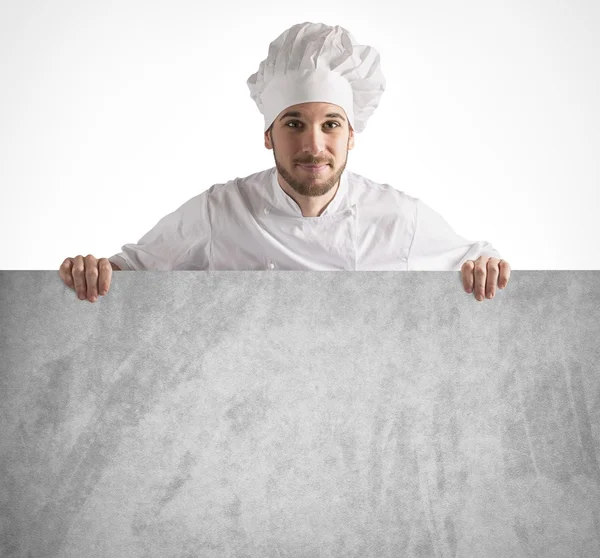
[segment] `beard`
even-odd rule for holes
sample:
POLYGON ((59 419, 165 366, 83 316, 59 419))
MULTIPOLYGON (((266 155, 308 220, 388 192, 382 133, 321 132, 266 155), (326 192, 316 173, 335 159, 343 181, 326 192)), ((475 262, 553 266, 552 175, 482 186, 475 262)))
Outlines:
POLYGON ((273 147, 273 153, 277 170, 281 176, 294 191, 303 196, 310 197, 322 196, 326 194, 339 183, 341 175, 345 169, 348 159, 348 149, 344 163, 337 170, 329 165, 327 169, 313 175, 295 164, 291 169, 287 169, 278 161, 275 146, 271 136, 271 140, 273 147))

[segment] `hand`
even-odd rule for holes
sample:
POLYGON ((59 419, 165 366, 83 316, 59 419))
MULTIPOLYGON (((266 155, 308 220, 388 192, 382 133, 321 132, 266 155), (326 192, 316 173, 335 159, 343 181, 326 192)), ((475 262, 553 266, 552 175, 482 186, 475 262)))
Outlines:
MULTIPOLYGON (((104 295, 108 292, 111 282, 113 268, 108 259, 104 258, 97 259, 91 254, 84 258, 80 255, 73 258, 66 258, 59 269, 59 276, 67 286, 75 290, 80 300, 85 300, 86 298, 91 302, 96 302, 98 294, 104 295)), ((114 269, 119 269, 116 265, 114 269)))
POLYGON ((493 298, 496 291, 496 282, 499 289, 503 289, 508 283, 510 276, 511 268, 507 261, 485 256, 481 256, 476 260, 467 260, 463 265, 461 270, 463 285, 467 293, 473 292, 478 301, 482 301, 484 297, 493 298))

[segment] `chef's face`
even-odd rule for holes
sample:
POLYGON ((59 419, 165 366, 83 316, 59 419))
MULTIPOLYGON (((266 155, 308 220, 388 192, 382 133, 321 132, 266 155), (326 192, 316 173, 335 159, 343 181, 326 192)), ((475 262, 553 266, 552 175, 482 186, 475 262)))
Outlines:
POLYGON ((265 135, 265 147, 273 150, 277 170, 285 182, 301 196, 322 196, 337 185, 347 163, 348 151, 354 147, 354 132, 349 125, 345 111, 337 105, 319 102, 311 102, 291 106, 281 112, 265 135), (325 169, 318 172, 305 168, 301 164, 312 165, 326 165, 325 169))

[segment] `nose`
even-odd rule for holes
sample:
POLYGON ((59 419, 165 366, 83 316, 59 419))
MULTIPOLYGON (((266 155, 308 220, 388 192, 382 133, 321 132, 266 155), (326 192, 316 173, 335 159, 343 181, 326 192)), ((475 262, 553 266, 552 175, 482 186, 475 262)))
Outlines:
POLYGON ((329 164, 329 158, 325 156, 326 136, 321 129, 307 129, 302 135, 302 154, 300 162, 306 164, 329 164))

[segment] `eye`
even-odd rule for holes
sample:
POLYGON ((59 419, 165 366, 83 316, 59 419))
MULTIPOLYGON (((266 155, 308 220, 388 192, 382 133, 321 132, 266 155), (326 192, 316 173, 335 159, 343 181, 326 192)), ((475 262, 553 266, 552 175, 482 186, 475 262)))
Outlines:
MULTIPOLYGON (((290 127, 288 125, 291 123, 297 124, 295 123, 300 123, 300 121, 296 120, 291 120, 286 123, 286 127, 290 127)), ((328 124, 335 124, 335 127, 340 127, 340 125, 338 122, 334 121, 329 121, 325 123, 328 124)), ((296 126, 293 127, 296 128, 296 126)))

